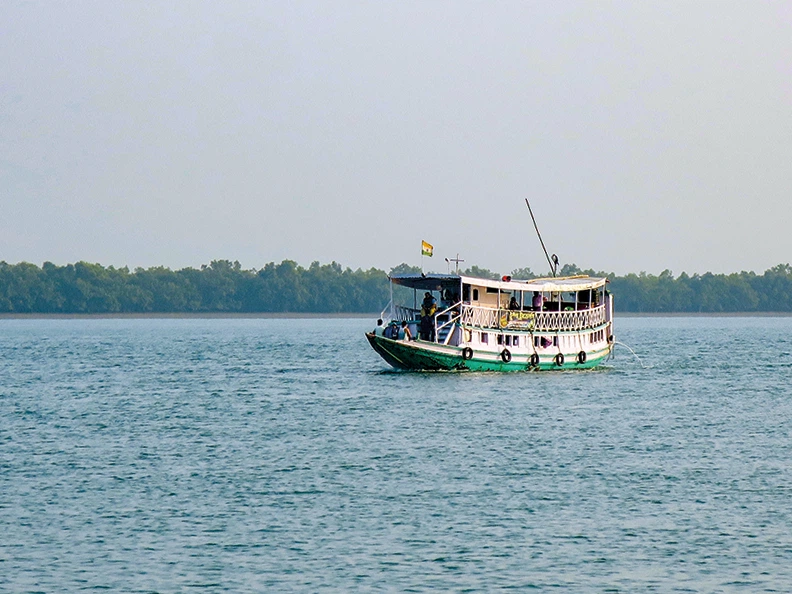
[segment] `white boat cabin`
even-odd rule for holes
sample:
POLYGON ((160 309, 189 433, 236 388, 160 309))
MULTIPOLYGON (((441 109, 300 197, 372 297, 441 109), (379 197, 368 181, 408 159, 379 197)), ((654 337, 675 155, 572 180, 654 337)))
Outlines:
POLYGON ((568 352, 586 351, 611 342, 612 299, 606 288, 608 279, 583 276, 541 278, 521 281, 503 277, 500 281, 452 274, 400 275, 391 276, 391 302, 382 317, 397 322, 407 321, 412 335, 426 341, 455 346, 469 345, 476 350, 497 350, 507 346, 515 350, 535 352, 548 348, 568 352))

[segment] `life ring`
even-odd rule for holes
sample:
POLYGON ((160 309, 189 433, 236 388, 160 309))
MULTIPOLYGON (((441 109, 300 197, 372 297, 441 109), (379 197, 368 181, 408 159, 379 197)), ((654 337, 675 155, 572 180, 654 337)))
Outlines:
POLYGON ((509 363, 513 357, 508 349, 503 349, 503 350, 500 354, 501 360, 505 363, 509 363))
POLYGON ((560 367, 564 365, 564 356, 562 353, 558 353, 555 357, 554 360, 555 364, 560 367))
POLYGON ((473 352, 472 348, 468 347, 464 347, 466 348, 463 348, 461 353, 463 360, 469 360, 473 357, 473 352))
POLYGON ((583 364, 587 361, 587 356, 585 352, 581 350, 578 354, 577 357, 577 361, 579 364, 583 364))
POLYGON ((538 367, 539 363, 539 356, 537 353, 533 353, 530 358, 530 364, 531 366, 538 367))

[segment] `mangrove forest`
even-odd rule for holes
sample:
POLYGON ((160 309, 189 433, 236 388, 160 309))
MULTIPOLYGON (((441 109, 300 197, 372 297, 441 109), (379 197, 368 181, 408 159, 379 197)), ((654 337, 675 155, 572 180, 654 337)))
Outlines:
MULTIPOLYGON (((293 261, 271 262, 259 269, 243 269, 237 261, 217 260, 198 268, 171 269, 162 267, 128 269, 83 262, 61 266, 46 262, 40 267, 26 262, 10 264, 0 260, 0 314, 214 313, 377 313, 387 305, 390 297, 387 274, 397 272, 421 272, 418 268, 402 264, 387 272, 373 268, 366 270, 345 268, 335 262, 324 264, 314 262, 306 268, 293 261)), ((667 270, 658 275, 643 273, 620 276, 602 271, 581 270, 575 265, 564 265, 560 275, 585 274, 608 277, 618 311, 654 313, 792 312, 792 266, 780 263, 761 274, 746 272, 727 274, 675 274, 667 270)), ((499 273, 473 266, 463 273, 499 279, 499 273)), ((537 276, 528 268, 508 272, 515 278, 533 278, 537 276)))

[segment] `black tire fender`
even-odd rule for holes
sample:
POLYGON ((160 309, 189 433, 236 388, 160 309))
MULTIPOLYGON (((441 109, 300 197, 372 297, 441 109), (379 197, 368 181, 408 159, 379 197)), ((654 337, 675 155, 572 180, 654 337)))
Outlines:
POLYGON ((565 359, 563 353, 559 353, 555 356, 554 360, 555 364, 559 367, 563 366, 564 364, 565 359))
POLYGON ((581 350, 578 354, 577 356, 577 360, 578 364, 583 364, 587 361, 587 356, 585 352, 581 350))
POLYGON ((508 349, 503 349, 503 350, 500 354, 501 360, 505 363, 509 363, 513 357, 508 349))
POLYGON ((539 365, 539 356, 537 353, 533 353, 530 358, 530 365, 536 367, 540 366, 539 365))
POLYGON ((464 360, 469 360, 473 357, 473 352, 472 348, 468 347, 464 347, 461 352, 462 358, 464 360))

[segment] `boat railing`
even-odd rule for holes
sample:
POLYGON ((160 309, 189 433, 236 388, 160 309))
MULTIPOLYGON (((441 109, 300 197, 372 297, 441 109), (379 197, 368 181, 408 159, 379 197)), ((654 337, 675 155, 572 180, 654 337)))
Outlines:
POLYGON ((393 315, 392 320, 397 322, 406 321, 410 321, 414 320, 419 319, 420 315, 420 310, 399 305, 395 305, 393 308, 393 315))
POLYGON ((546 331, 571 331, 594 327, 605 323, 606 319, 606 308, 604 304, 590 309, 586 309, 562 311, 548 311, 535 313, 535 329, 546 331))
POLYGON ((435 339, 439 342, 443 329, 449 328, 443 340, 443 344, 448 344, 452 337, 453 333, 453 328, 455 324, 461 317, 460 311, 461 301, 452 305, 441 311, 438 311, 434 316, 434 325, 435 329, 434 333, 435 339))
POLYGON ((515 312, 505 309, 466 305, 461 305, 460 324, 485 328, 502 329, 508 328, 513 325, 514 329, 527 329, 537 331, 573 331, 597 326, 606 322, 606 308, 605 304, 589 309, 585 309, 561 311, 545 311, 539 312, 519 311, 515 312))
POLYGON ((499 327, 499 309, 468 305, 462 305, 461 310, 460 322, 465 325, 475 326, 489 328, 495 328, 499 327))
POLYGON ((392 311, 393 303, 392 298, 388 303, 383 309, 379 316, 380 319, 389 319, 392 311))

